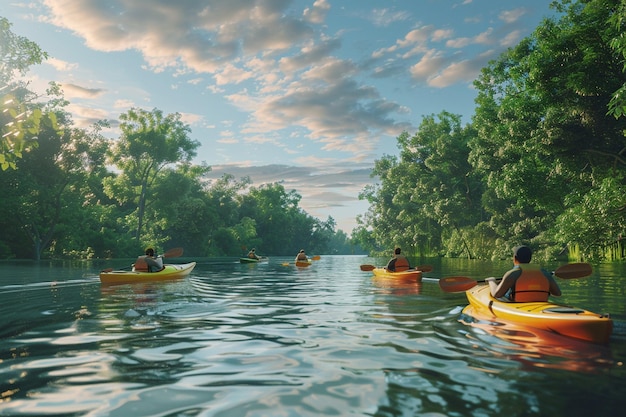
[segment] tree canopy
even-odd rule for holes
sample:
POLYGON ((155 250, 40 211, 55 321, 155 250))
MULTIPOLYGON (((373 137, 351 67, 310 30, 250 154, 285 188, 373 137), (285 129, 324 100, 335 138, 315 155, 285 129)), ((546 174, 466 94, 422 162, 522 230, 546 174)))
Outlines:
POLYGON ((432 116, 425 117, 416 134, 410 138, 407 132, 398 138, 401 158, 385 157, 377 161, 374 174, 379 176, 382 186, 368 189, 361 195, 373 204, 368 214, 361 220, 361 233, 369 228, 377 248, 401 244, 413 248, 416 254, 442 254, 485 258, 506 257, 512 246, 522 242, 531 245, 545 257, 553 257, 565 252, 574 257, 613 257, 615 253, 623 253, 622 237, 626 231, 626 158, 626 118, 609 115, 609 109, 626 80, 624 72, 623 23, 624 2, 613 0, 565 1, 552 4, 559 16, 544 20, 532 34, 485 67, 474 84, 477 90, 476 107, 471 123, 461 129, 458 117, 442 112, 438 121, 432 116))

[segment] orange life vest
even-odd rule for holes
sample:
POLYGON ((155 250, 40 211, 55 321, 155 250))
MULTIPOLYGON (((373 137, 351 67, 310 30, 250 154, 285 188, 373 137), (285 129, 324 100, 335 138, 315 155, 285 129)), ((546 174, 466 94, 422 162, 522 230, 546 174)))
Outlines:
POLYGON ((528 264, 520 265, 521 274, 517 279, 512 289, 511 299, 515 302, 531 302, 538 301, 542 302, 548 300, 550 292, 550 284, 548 280, 541 270, 539 266, 528 264))
POLYGON ((146 256, 144 255, 138 257, 134 265, 134 271, 147 272, 149 272, 149 268, 148 265, 145 260, 146 256))
POLYGON ((398 255, 394 266, 394 271, 398 272, 407 270, 411 267, 408 261, 404 256, 400 255, 398 255))

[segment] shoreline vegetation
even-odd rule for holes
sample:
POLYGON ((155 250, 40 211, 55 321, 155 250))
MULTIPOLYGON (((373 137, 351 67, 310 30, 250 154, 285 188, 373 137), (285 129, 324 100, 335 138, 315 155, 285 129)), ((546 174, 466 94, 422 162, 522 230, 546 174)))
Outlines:
POLYGON ((0 17, 3 39, 1 93, 0 204, 0 258, 111 259, 142 253, 146 247, 184 247, 189 256, 242 256, 250 246, 281 257, 306 247, 308 253, 387 255, 397 245, 410 257, 430 256, 475 259, 506 259, 512 247, 522 243, 532 247, 536 260, 610 261, 626 259, 626 167, 625 146, 626 118, 625 29, 626 3, 615 0, 574 1, 564 0, 553 3, 556 16, 544 19, 534 32, 484 67, 474 82, 476 107, 469 123, 446 111, 424 116, 416 133, 404 132, 397 137, 398 156, 385 155, 374 162, 372 175, 379 183, 365 188, 358 197, 370 203, 367 212, 357 216, 357 227, 349 234, 337 229, 333 217, 320 221, 298 206, 302 196, 278 183, 254 186, 251 179, 226 175, 210 184, 204 176, 212 167, 191 164, 200 143, 190 138, 191 129, 178 113, 166 114, 159 110, 130 109, 116 121, 99 121, 88 130, 74 126, 59 84, 51 83, 46 97, 33 93, 19 76, 49 57, 35 44, 11 32, 11 23, 0 17), (119 124, 120 137, 112 141, 102 135, 102 128, 119 124))

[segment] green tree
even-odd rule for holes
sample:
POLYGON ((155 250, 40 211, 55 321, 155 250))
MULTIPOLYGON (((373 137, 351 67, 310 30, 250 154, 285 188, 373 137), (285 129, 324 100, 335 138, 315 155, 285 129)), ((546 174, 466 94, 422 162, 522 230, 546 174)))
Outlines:
MULTIPOLYGON (((626 73, 626 0, 621 0, 615 12, 609 17, 609 23, 613 25, 616 31, 616 35, 611 42, 611 46, 616 52, 622 56, 622 61, 623 65, 622 70, 626 73)), ((623 83, 621 87, 614 93, 609 104, 609 114, 611 114, 617 118, 626 116, 626 83, 623 83)))
POLYGON ((563 16, 544 20, 531 35, 484 69, 475 84, 478 91, 477 106, 473 124, 478 134, 471 143, 470 162, 485 177, 486 191, 485 208, 492 215, 491 224, 503 239, 503 246, 509 247, 519 241, 534 242, 535 246, 547 248, 583 242, 550 241, 549 236, 559 237, 558 230, 543 234, 554 227, 556 219, 561 213, 581 203, 589 192, 600 186, 605 179, 624 169, 624 134, 626 119, 616 119, 607 115, 607 106, 614 92, 623 85, 625 79, 618 54, 609 45, 618 34, 609 21, 619 2, 610 0, 578 1, 566 0, 553 5, 563 16))
MULTIPOLYGON (((474 134, 470 126, 462 127, 460 116, 443 112, 436 117, 432 115, 424 117, 415 135, 411 136, 405 132, 397 138, 401 158, 386 156, 376 161, 373 174, 380 179, 380 185, 367 187, 360 197, 369 200, 370 210, 359 221, 373 230, 374 238, 378 245, 388 252, 393 246, 401 246, 406 253, 416 255, 427 255, 437 253, 444 248, 443 237, 456 233, 463 245, 460 251, 472 258, 471 244, 463 237, 465 228, 475 225, 482 217, 481 198, 482 188, 480 180, 468 162, 468 143, 474 134)), ((365 238, 362 229, 357 235, 365 238)))
POLYGON ((110 153, 110 162, 116 165, 121 171, 117 177, 105 182, 105 190, 110 197, 133 209, 128 218, 128 225, 133 227, 135 240, 141 241, 146 208, 156 199, 165 198, 175 198, 157 195, 153 188, 162 171, 177 164, 188 163, 196 154, 199 143, 189 138, 190 128, 181 121, 181 115, 177 113, 164 116, 161 110, 155 109, 149 111, 133 108, 120 116, 121 136, 110 153))
POLYGON ((176 198, 158 198, 153 200, 146 214, 144 240, 153 244, 159 243, 168 247, 185 247, 185 253, 190 256, 208 256, 208 236, 212 228, 211 207, 211 201, 203 183, 206 173, 210 172, 210 167, 202 165, 184 164, 179 164, 176 169, 164 170, 153 187, 153 193, 158 196, 172 196, 176 198))
POLYGON ((48 57, 37 44, 24 37, 14 34, 11 30, 11 23, 5 18, 0 16, 0 135, 0 168, 4 170, 16 168, 16 160, 22 157, 23 153, 30 148, 37 146, 37 135, 43 123, 54 127, 56 122, 54 112, 43 113, 39 105, 35 103, 36 95, 27 89, 25 81, 15 81, 16 76, 25 74, 32 65, 39 64, 48 57))
POLYGON ((87 174, 91 170, 90 163, 94 161, 90 157, 99 139, 79 129, 65 129, 62 134, 51 128, 43 128, 40 133, 40 146, 27 153, 17 163, 20 171, 10 170, 3 172, 0 176, 3 197, 0 211, 12 213, 4 227, 10 236, 22 236, 26 237, 30 247, 28 256, 24 251, 26 239, 20 239, 12 244, 18 257, 31 257, 38 260, 46 250, 63 252, 86 249, 88 242, 83 238, 88 235, 89 223, 81 223, 86 217, 82 215, 89 209, 84 193, 87 174), (72 245, 76 238, 83 246, 78 248, 72 245), (57 247, 56 242, 62 242, 57 247))
POLYGON ((253 224, 245 220, 247 215, 241 211, 240 195, 250 185, 250 179, 245 177, 238 181, 232 174, 225 174, 218 180, 213 182, 207 191, 208 199, 207 210, 209 229, 206 235, 208 246, 207 255, 237 255, 244 251, 243 247, 247 247, 250 243, 245 240, 249 236, 256 235, 256 231, 249 230, 253 224), (219 236, 227 236, 227 241, 222 240, 219 236))

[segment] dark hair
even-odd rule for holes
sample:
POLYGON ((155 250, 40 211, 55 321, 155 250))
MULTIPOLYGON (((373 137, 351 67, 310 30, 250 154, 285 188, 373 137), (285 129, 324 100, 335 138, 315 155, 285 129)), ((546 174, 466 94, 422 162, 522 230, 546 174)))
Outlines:
POLYGON ((396 250, 393 252, 397 255, 401 253, 401 249, 402 248, 398 247, 394 249, 396 250))
POLYGON ((147 248, 145 252, 146 255, 150 256, 154 256, 155 252, 153 248, 147 248))
POLYGON ((523 263, 530 263, 532 256, 532 251, 528 246, 520 245, 522 246, 518 246, 513 249, 514 257, 516 258, 518 262, 523 263))

